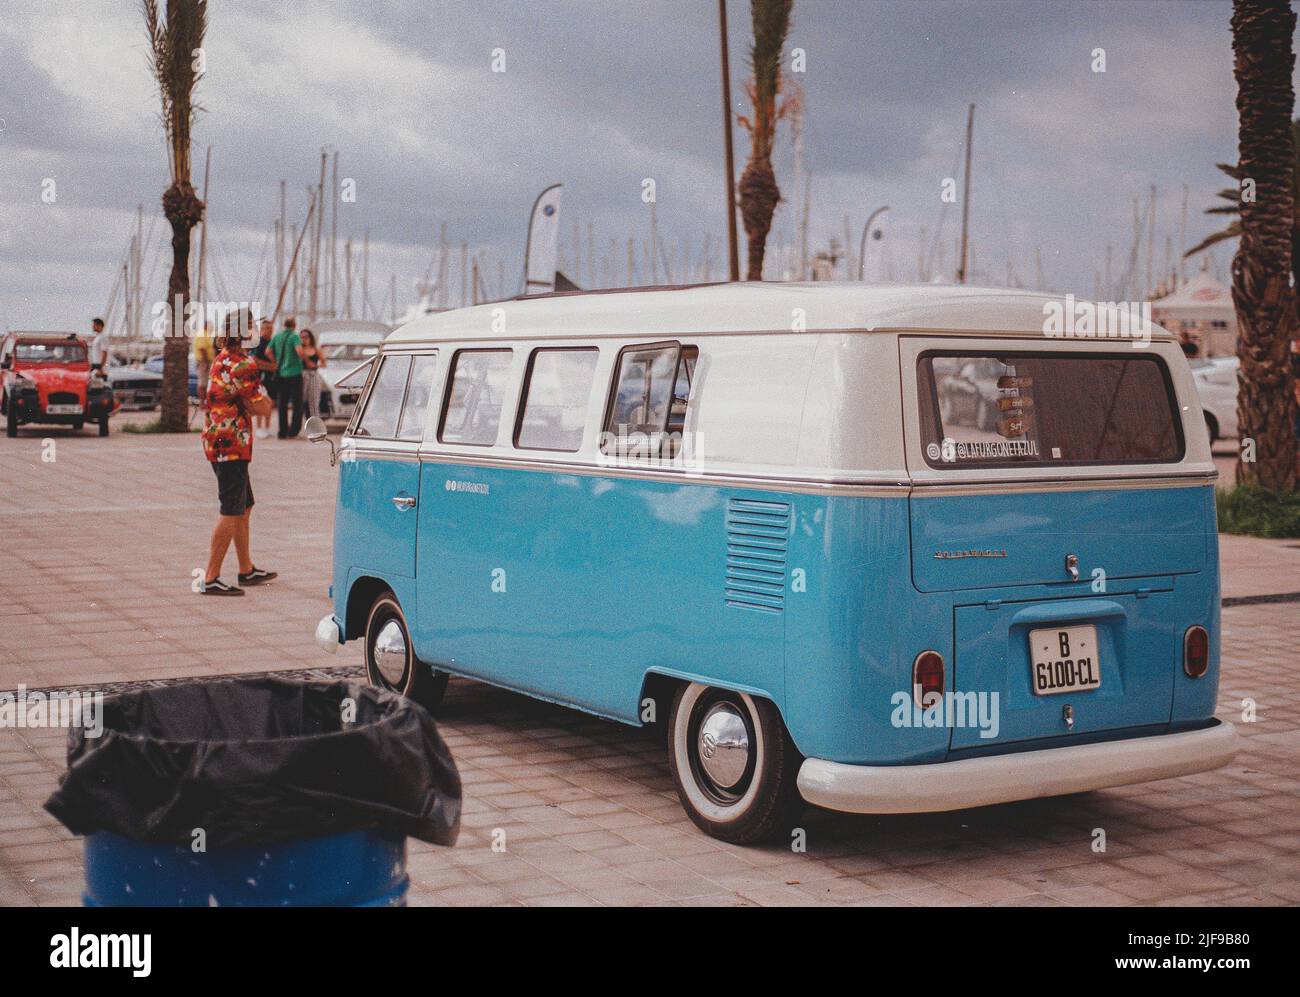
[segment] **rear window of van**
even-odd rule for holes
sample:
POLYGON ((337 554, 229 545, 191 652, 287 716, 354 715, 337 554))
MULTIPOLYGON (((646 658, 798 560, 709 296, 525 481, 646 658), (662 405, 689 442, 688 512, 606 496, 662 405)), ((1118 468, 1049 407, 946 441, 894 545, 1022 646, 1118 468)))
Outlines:
POLYGON ((933 351, 921 354, 918 368, 922 447, 928 465, 937 468, 1169 463, 1182 460, 1184 444, 1175 396, 1165 364, 1156 356, 1057 353, 933 351))

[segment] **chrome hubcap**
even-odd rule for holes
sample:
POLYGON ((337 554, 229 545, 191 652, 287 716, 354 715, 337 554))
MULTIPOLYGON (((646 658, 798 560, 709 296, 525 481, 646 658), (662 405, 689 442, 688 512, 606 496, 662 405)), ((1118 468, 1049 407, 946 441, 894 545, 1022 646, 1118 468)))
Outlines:
POLYGON ((732 790, 740 784, 748 768, 751 750, 749 737, 744 719, 734 706, 724 701, 713 705, 700 724, 698 739, 699 764, 705 775, 722 790, 732 790))
POLYGON ((375 666, 382 680, 391 687, 399 688, 406 670, 407 656, 406 641, 401 627, 397 620, 389 619, 381 628, 373 644, 372 654, 375 666))

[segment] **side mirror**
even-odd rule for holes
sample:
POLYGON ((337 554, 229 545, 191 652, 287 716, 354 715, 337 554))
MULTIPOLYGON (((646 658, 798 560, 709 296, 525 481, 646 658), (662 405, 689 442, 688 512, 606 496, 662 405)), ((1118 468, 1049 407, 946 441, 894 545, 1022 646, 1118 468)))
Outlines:
POLYGON ((329 440, 326 424, 322 419, 316 416, 311 416, 306 422, 304 427, 306 436, 309 441, 314 443, 324 441, 328 442, 330 449, 330 466, 335 466, 337 462, 337 451, 333 442, 329 440))

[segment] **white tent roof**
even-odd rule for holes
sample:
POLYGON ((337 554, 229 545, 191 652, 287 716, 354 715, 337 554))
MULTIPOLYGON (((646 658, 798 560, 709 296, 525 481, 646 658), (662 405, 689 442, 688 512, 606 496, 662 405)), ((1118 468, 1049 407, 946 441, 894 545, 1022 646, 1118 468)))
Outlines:
POLYGON ((1203 270, 1190 281, 1170 294, 1152 302, 1153 318, 1158 322, 1168 320, 1191 321, 1235 321, 1235 314, 1230 289, 1203 270))

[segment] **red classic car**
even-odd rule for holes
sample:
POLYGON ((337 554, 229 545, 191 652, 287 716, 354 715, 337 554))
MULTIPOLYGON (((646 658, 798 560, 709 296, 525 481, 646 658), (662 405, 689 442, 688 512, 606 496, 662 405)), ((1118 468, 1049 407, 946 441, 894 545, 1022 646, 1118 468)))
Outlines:
POLYGON ((100 436, 108 435, 108 419, 114 408, 113 391, 103 378, 91 372, 86 342, 73 333, 10 332, 0 343, 0 403, 5 417, 7 437, 16 437, 19 426, 26 423, 68 424, 79 431, 87 420, 97 422, 100 436))

